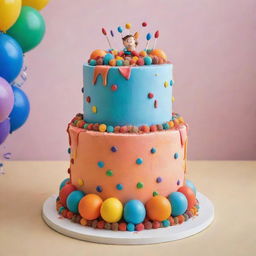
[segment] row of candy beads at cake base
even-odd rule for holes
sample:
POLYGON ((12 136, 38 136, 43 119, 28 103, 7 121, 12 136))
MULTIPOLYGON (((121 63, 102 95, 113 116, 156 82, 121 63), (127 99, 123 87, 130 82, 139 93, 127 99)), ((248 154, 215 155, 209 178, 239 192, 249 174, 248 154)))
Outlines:
POLYGON ((118 198, 112 197, 102 200, 102 198, 96 194, 85 194, 84 192, 77 190, 75 186, 71 184, 69 179, 65 179, 60 185, 60 191, 59 196, 56 201, 56 209, 60 215, 84 226, 90 226, 94 228, 125 231, 139 231, 146 229, 165 227, 171 226, 182 223, 192 217, 198 215, 199 203, 196 198, 196 189, 191 181, 186 181, 186 185, 179 188, 177 192, 173 192, 167 197, 156 195, 149 199, 145 205, 139 200, 129 200, 123 205, 118 198))
POLYGON ((103 132, 114 133, 146 133, 159 131, 163 131, 173 129, 177 129, 184 125, 185 125, 184 119, 178 114, 174 112, 170 121, 162 124, 152 125, 151 126, 143 125, 138 127, 136 126, 112 126, 104 124, 92 123, 88 123, 83 120, 83 114, 78 113, 71 121, 72 126, 88 130, 103 132))

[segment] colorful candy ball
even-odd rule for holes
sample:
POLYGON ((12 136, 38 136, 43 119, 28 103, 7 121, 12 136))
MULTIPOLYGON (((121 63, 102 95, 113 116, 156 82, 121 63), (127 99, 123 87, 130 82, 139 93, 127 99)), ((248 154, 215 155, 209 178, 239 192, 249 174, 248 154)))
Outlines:
POLYGON ((101 217, 107 222, 112 223, 117 222, 121 219, 123 211, 123 207, 122 203, 116 198, 112 197, 107 199, 102 203, 102 205, 100 211, 101 217))
POLYGON ((178 191, 179 192, 180 192, 186 196, 188 203, 188 210, 189 210, 194 207, 194 206, 196 203, 196 197, 193 191, 190 187, 184 186, 183 186, 179 188, 178 191))
POLYGON ((89 64, 92 66, 96 66, 97 63, 95 59, 90 59, 89 64))
POLYGON ((144 205, 141 201, 137 200, 131 200, 127 202, 124 207, 124 218, 126 222, 136 224, 142 223, 145 218, 146 212, 144 205))
POLYGON ((148 200, 146 204, 147 215, 151 220, 162 221, 168 218, 171 214, 171 205, 169 201, 166 197, 159 195, 157 195, 148 200))
POLYGON ((90 56, 90 59, 96 59, 98 57, 103 57, 107 54, 106 53, 105 51, 100 49, 97 49, 93 51, 90 56))
POLYGON ((104 65, 108 65, 110 60, 114 59, 114 57, 111 53, 107 53, 104 57, 103 61, 104 65))
POLYGON ((80 201, 84 196, 85 195, 84 192, 77 190, 72 192, 71 192, 67 198, 66 203, 67 203, 67 207, 70 211, 74 213, 78 213, 78 206, 80 201))
POLYGON ((72 192, 76 190, 76 187, 71 184, 66 184, 61 190, 59 194, 60 201, 62 204, 62 205, 66 207, 66 202, 67 198, 71 192, 72 192))
POLYGON ((189 180, 186 180, 185 182, 186 186, 191 188, 193 191, 196 196, 196 194, 197 191, 195 185, 189 180))
POLYGON ((167 59, 167 57, 164 51, 160 49, 153 49, 150 54, 152 56, 156 56, 162 58, 166 61, 167 59))
POLYGON ((69 182, 70 182, 70 179, 69 178, 65 178, 67 179, 64 179, 61 183, 59 187, 59 191, 60 190, 69 182))
POLYGON ((185 195, 179 192, 172 192, 168 197, 169 200, 171 204, 172 210, 172 216, 176 217, 176 216, 184 214, 184 213, 187 209, 188 205, 188 203, 187 199, 185 195))
POLYGON ((116 65, 119 66, 123 66, 123 60, 119 59, 116 60, 116 65))
POLYGON ((80 214, 84 219, 91 220, 97 219, 100 215, 100 209, 102 205, 102 200, 98 195, 94 194, 89 194, 85 196, 80 200, 78 208, 80 214))
POLYGON ((146 56, 145 58, 144 56, 144 61, 145 65, 151 65, 152 63, 152 58, 150 56, 146 56))

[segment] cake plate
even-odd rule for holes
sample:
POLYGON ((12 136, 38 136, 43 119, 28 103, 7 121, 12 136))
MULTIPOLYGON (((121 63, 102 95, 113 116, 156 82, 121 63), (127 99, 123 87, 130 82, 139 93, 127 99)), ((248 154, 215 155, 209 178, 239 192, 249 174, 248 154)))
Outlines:
POLYGON ((56 200, 57 196, 53 195, 45 201, 42 210, 42 216, 47 225, 56 231, 67 236, 78 239, 92 242, 110 244, 151 244, 172 241, 188 237, 200 232, 208 227, 212 222, 214 218, 214 207, 211 201, 204 195, 198 192, 197 197, 200 207, 198 216, 194 217, 179 225, 171 226, 170 227, 131 232, 127 231, 116 231, 100 229, 95 229, 91 227, 83 226, 77 223, 73 223, 70 219, 62 218, 59 215, 56 210, 56 200))

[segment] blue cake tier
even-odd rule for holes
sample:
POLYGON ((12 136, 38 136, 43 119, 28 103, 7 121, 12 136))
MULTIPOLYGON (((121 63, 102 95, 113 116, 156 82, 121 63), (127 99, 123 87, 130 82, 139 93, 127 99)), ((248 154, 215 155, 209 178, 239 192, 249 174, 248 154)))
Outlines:
POLYGON ((136 66, 134 67, 128 66, 113 67, 109 66, 93 66, 83 65, 84 85, 84 121, 92 123, 103 123, 114 126, 131 125, 135 126, 160 124, 169 121, 172 114, 172 64, 162 64, 164 65, 136 66))

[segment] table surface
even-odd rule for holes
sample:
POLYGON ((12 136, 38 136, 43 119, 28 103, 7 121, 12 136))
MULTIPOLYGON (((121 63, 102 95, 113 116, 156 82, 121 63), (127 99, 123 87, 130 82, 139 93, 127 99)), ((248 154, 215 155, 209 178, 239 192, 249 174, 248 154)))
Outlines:
POLYGON ((254 215, 256 211, 256 161, 189 161, 188 179, 192 180, 199 191, 204 193, 215 205, 215 220, 208 228, 200 233, 185 239, 171 242, 152 245, 128 246, 97 244, 73 239, 60 234, 49 228, 41 218, 41 208, 45 199, 51 195, 57 193, 59 184, 67 175, 68 162, 32 162, 11 161, 3 163, 6 174, 0 176, 0 255, 28 256, 53 255, 69 256, 90 255, 96 256, 104 254, 104 256, 127 255, 131 256, 136 255, 180 255, 198 255, 215 255, 256 255, 256 219, 254 215))

